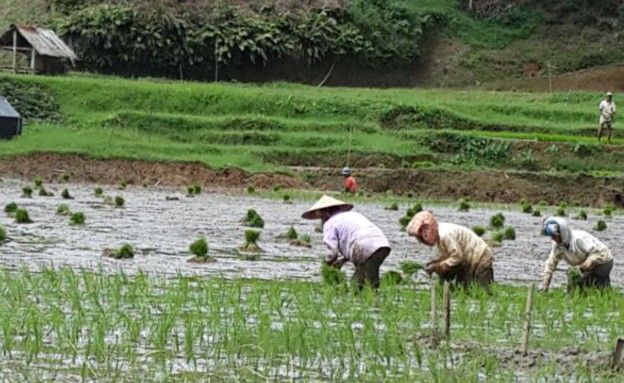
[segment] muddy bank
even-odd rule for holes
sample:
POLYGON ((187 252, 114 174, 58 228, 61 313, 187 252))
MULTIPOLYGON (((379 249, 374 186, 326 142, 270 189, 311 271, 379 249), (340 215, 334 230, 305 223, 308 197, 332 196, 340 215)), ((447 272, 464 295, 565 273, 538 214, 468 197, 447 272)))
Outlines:
MULTIPOLYGON (((576 200, 582 205, 600 207, 609 202, 621 203, 624 192, 624 177, 599 177, 579 174, 559 175, 544 173, 494 171, 476 171, 456 170, 355 168, 355 173, 362 191, 376 193, 389 191, 404 195, 408 193, 419 199, 457 199, 467 197, 475 201, 488 202, 515 203, 524 198, 534 203, 544 200, 554 205, 566 200, 570 205, 576 200)), ((238 188, 250 186, 257 188, 272 188, 276 186, 298 189, 340 190, 342 181, 337 168, 293 167, 291 174, 281 173, 249 173, 239 169, 229 169, 213 170, 200 163, 162 163, 123 159, 93 159, 86 155, 46 153, 0 158, 0 177, 28 179, 38 176, 49 182, 60 182, 65 174, 71 175, 71 181, 110 184, 117 184, 122 181, 137 185, 180 186, 190 184, 199 184, 206 188, 238 188)))
MULTIPOLYGON (((124 197, 126 207, 116 208, 94 194, 95 184, 46 184, 47 190, 54 193, 53 197, 22 198, 21 189, 27 182, 15 180, 0 181, 0 207, 12 201, 27 209, 34 224, 16 224, 14 219, 0 211, 0 224, 6 228, 10 241, 0 245, 0 266, 13 268, 49 266, 94 269, 101 267, 112 272, 122 271, 131 274, 140 269, 164 274, 217 275, 270 279, 275 278, 320 280, 320 263, 325 251, 321 234, 314 232, 318 222, 304 220, 299 216, 310 206, 311 202, 271 200, 253 196, 221 193, 203 193, 194 197, 186 197, 184 188, 128 186, 125 190, 103 185, 104 195, 124 197), (262 253, 257 261, 242 260, 236 250, 244 243, 244 231, 250 229, 240 224, 248 209, 255 209, 265 221, 259 243, 262 253), (209 254, 217 258, 216 263, 198 265, 186 262, 192 256, 188 251, 189 244, 202 235, 208 240, 209 254), (131 243, 135 249, 135 259, 117 260, 101 256, 105 248, 118 248, 125 243, 131 243), (71 225, 69 217, 55 213, 60 203, 67 203, 71 211, 85 213, 87 223, 82 226, 71 225), (292 225, 300 235, 310 234, 311 248, 291 246, 284 236, 292 225), (61 191, 67 187, 74 199, 66 200, 61 197, 61 191)), ((516 241, 504 241, 500 247, 494 248, 495 262, 495 279, 501 282, 519 284, 538 282, 551 246, 550 242, 539 234, 541 218, 522 213, 518 210, 507 210, 505 225, 515 227, 517 237, 516 241)), ((355 207, 385 231, 393 251, 381 270, 398 270, 400 261, 411 260, 424 264, 435 255, 435 250, 418 244, 401 230, 398 221, 409 205, 400 203, 398 211, 386 210, 383 203, 360 203, 355 207)), ((484 208, 459 213, 454 207, 425 206, 436 212, 440 220, 471 226, 478 225, 487 226, 491 215, 500 211, 484 208)), ((593 233, 613 249, 624 248, 624 217, 617 213, 608 223, 607 231, 593 233)), ((572 220, 574 227, 590 231, 600 217, 590 210, 588 221, 572 220)), ((624 266, 616 261, 612 274, 612 283, 617 287, 624 286, 624 266)), ((565 265, 561 264, 553 279, 554 287, 566 284, 565 265)), ((417 281, 427 283, 428 279, 424 272, 418 272, 417 281)), ((543 211, 543 215, 555 212, 552 208, 543 211)), ((354 269, 349 265, 345 267, 349 275, 354 269)), ((569 215, 578 214, 572 207, 569 215)))

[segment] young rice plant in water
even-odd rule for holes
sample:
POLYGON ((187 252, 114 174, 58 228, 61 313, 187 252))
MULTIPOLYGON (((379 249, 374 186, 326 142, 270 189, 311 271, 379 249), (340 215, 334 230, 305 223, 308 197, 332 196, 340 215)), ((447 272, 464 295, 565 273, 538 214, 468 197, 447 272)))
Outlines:
POLYGON ((516 233, 514 228, 512 227, 506 227, 504 231, 504 239, 507 240, 515 240, 516 238, 516 233))
POLYGON ((482 226, 473 226, 472 229, 472 231, 480 237, 486 232, 486 228, 482 226))
POLYGON ((32 198, 32 193, 33 191, 31 187, 30 186, 26 186, 22 188, 22 197, 28 198, 32 198))
POLYGON ((73 199, 73 198, 70 194, 68 190, 69 189, 64 189, 61 194, 62 198, 67 199, 73 199))
POLYGON ((57 214, 62 215, 66 215, 71 214, 69 206, 66 204, 59 204, 57 208, 57 214))
POLYGON ((7 204, 6 204, 4 208, 5 213, 9 214, 13 214, 14 213, 18 210, 18 206, 16 203, 12 202, 7 204))
POLYGON ((99 196, 98 197, 103 195, 103 189, 99 187, 95 188, 95 196, 99 196))
POLYGON ((198 257, 206 257, 208 254, 208 244, 205 238, 200 238, 195 241, 189 246, 189 251, 193 254, 198 257))
POLYGON ((28 211, 25 209, 17 209, 15 212, 15 219, 17 223, 31 223, 34 222, 30 219, 28 211))
POLYGON ((495 215, 493 215, 490 219, 490 227, 494 228, 495 229, 501 229, 504 227, 505 219, 504 215, 500 212, 495 215))
POLYGON ((43 180, 39 177, 35 177, 33 181, 34 185, 38 188, 42 187, 43 183, 43 180))
POLYGON ((116 196, 114 200, 115 206, 118 207, 123 207, 125 205, 125 201, 123 197, 119 196, 116 196))
POLYGON ((72 224, 75 225, 83 225, 85 222, 86 218, 84 213, 80 212, 75 212, 77 213, 73 213, 70 218, 72 224))
POLYGON ((587 220, 587 214, 585 210, 580 210, 578 214, 577 219, 582 220, 587 220))
POLYGON ((594 230, 597 231, 603 231, 607 229, 607 225, 605 221, 601 220, 598 220, 595 226, 594 225, 594 230))
POLYGON ((7 234, 6 229, 2 226, 0 226, 0 243, 4 242, 7 238, 7 234))
POLYGON ((291 226, 288 231, 286 235, 287 238, 291 240, 295 240, 298 238, 298 234, 293 226, 291 226))

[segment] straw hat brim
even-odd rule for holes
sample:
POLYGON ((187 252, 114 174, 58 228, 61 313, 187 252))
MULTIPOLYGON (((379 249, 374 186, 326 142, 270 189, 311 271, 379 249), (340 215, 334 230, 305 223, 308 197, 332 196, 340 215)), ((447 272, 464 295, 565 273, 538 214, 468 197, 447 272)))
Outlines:
POLYGON ((302 218, 307 219, 320 219, 320 213, 324 210, 331 208, 339 207, 341 211, 348 211, 353 209, 353 205, 336 199, 325 195, 305 212, 302 214, 302 218))

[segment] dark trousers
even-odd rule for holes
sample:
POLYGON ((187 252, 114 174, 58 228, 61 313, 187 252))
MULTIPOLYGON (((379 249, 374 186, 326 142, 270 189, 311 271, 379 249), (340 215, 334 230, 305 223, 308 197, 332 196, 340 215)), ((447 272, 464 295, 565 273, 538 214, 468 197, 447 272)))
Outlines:
POLYGON ((454 267, 445 275, 441 275, 441 279, 451 282, 455 281, 459 285, 466 287, 473 284, 477 284, 484 287, 488 287, 494 280, 494 273, 492 265, 482 267, 473 273, 467 266, 461 264, 454 267))
POLYGON ((375 289, 379 287, 380 282, 379 271, 381 265, 390 253, 391 249, 388 247, 382 247, 370 256, 365 262, 360 265, 356 265, 356 268, 352 278, 353 283, 358 290, 362 290, 365 285, 369 285, 375 289))
POLYGON ((581 277, 576 283, 573 287, 578 287, 582 288, 591 287, 602 288, 606 288, 610 287, 610 273, 613 267, 613 260, 612 260, 601 265, 597 266, 591 270, 584 272, 581 277))

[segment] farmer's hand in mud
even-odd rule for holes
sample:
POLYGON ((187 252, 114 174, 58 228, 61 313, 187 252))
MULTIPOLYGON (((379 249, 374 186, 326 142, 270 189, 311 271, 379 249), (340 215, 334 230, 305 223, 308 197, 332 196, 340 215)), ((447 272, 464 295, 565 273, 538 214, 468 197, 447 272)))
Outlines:
POLYGON ((437 263, 436 261, 432 261, 428 263, 427 263, 425 268, 425 272, 430 276, 437 270, 437 263))

